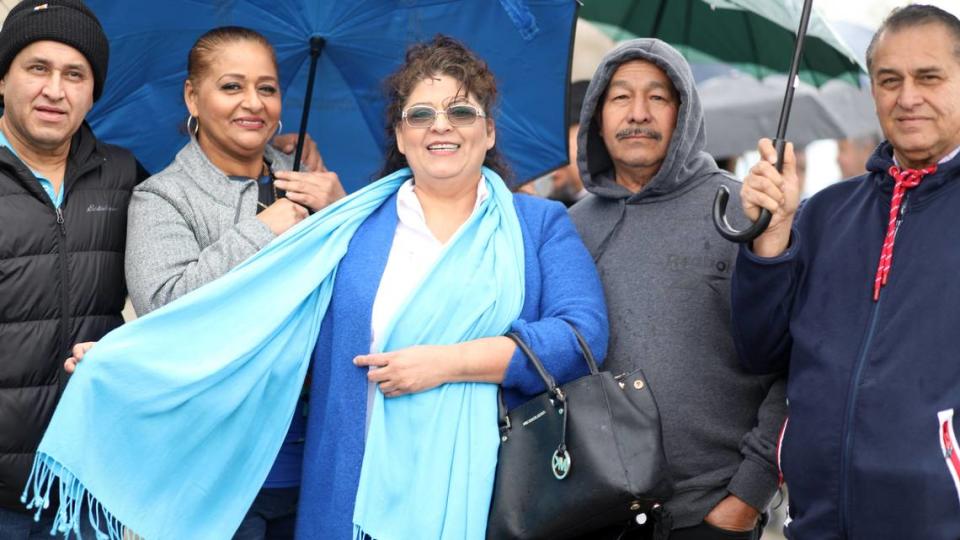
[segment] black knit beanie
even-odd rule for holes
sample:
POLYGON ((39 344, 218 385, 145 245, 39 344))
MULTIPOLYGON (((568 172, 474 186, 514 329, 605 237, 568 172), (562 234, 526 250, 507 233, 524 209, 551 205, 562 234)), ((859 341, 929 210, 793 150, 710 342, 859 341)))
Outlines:
POLYGON ((92 68, 94 81, 93 99, 97 100, 102 92, 107 72, 109 52, 108 40, 98 20, 91 10, 80 0, 23 0, 10 10, 0 32, 0 76, 5 76, 13 60, 20 51, 34 42, 44 40, 49 40, 63 43, 76 49, 85 56, 92 68))

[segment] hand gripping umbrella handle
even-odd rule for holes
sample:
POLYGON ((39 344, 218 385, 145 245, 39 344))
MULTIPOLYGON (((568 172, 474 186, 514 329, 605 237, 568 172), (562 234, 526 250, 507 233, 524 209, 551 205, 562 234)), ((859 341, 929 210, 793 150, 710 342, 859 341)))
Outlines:
MULTIPOLYGON (((713 215, 714 223, 720 235, 729 241, 739 243, 746 243, 752 241, 766 230, 772 218, 770 211, 766 209, 762 209, 756 222, 743 231, 738 231, 729 224, 726 214, 726 209, 730 196, 730 192, 726 186, 720 186, 716 194, 713 207, 713 215)), ((786 141, 777 138, 774 142, 777 158, 776 165, 778 172, 782 172, 785 147, 786 141)))
MULTIPOLYGON (((799 66, 802 55, 804 40, 806 34, 812 7, 813 0, 804 0, 798 32, 784 99, 781 110, 776 137, 774 141, 777 157, 776 165, 778 172, 782 173, 786 131, 795 90, 798 79, 799 66)), ((713 218, 715 227, 721 236, 730 241, 740 243, 746 243, 751 242, 766 230, 771 220, 772 216, 768 210, 762 209, 757 221, 743 231, 737 231, 729 224, 725 212, 729 197, 729 191, 725 186, 721 186, 716 194, 713 209, 713 218)))
POLYGON ((739 243, 746 243, 750 242, 763 233, 770 223, 772 216, 768 209, 762 209, 758 220, 745 230, 739 231, 733 228, 729 223, 725 214, 727 205, 729 200, 730 192, 726 186, 722 186, 718 189, 713 206, 713 217, 715 226, 720 235, 729 241, 739 243))

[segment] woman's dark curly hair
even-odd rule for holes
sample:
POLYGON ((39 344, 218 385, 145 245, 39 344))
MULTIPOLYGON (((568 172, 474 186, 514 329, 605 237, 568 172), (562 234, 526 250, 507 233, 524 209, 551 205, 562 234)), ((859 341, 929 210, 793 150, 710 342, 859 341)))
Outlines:
MULTIPOLYGON (((405 157, 399 150, 396 143, 396 129, 402 121, 402 111, 414 89, 421 81, 437 75, 446 75, 460 82, 460 92, 464 95, 473 94, 490 119, 496 103, 497 91, 495 79, 487 64, 460 42, 438 33, 431 41, 415 44, 408 49, 404 64, 385 81, 387 94, 386 121, 387 148, 385 160, 380 176, 385 176, 409 165, 405 157)), ((487 151, 483 165, 491 169, 507 181, 511 173, 495 146, 487 151)))

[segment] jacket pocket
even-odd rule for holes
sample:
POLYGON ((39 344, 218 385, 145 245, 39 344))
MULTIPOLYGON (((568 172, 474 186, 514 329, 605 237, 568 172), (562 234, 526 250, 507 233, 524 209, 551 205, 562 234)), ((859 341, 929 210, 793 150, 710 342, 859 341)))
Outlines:
POLYGON ((953 421, 954 409, 949 409, 938 412, 938 437, 947 468, 952 478, 958 497, 958 503, 960 503, 960 455, 953 421))

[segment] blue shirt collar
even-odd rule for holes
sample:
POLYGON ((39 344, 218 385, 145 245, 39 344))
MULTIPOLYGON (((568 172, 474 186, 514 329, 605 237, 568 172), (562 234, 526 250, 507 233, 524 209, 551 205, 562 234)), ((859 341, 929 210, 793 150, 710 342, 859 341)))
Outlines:
MULTIPOLYGON (((59 208, 63 201, 64 187, 62 184, 59 193, 54 192, 54 187, 51 181, 31 168, 29 168, 49 197, 55 207, 59 208)), ((0 130, 0 147, 7 147, 19 160, 19 156, 15 148, 12 146, 2 130, 0 130)))

